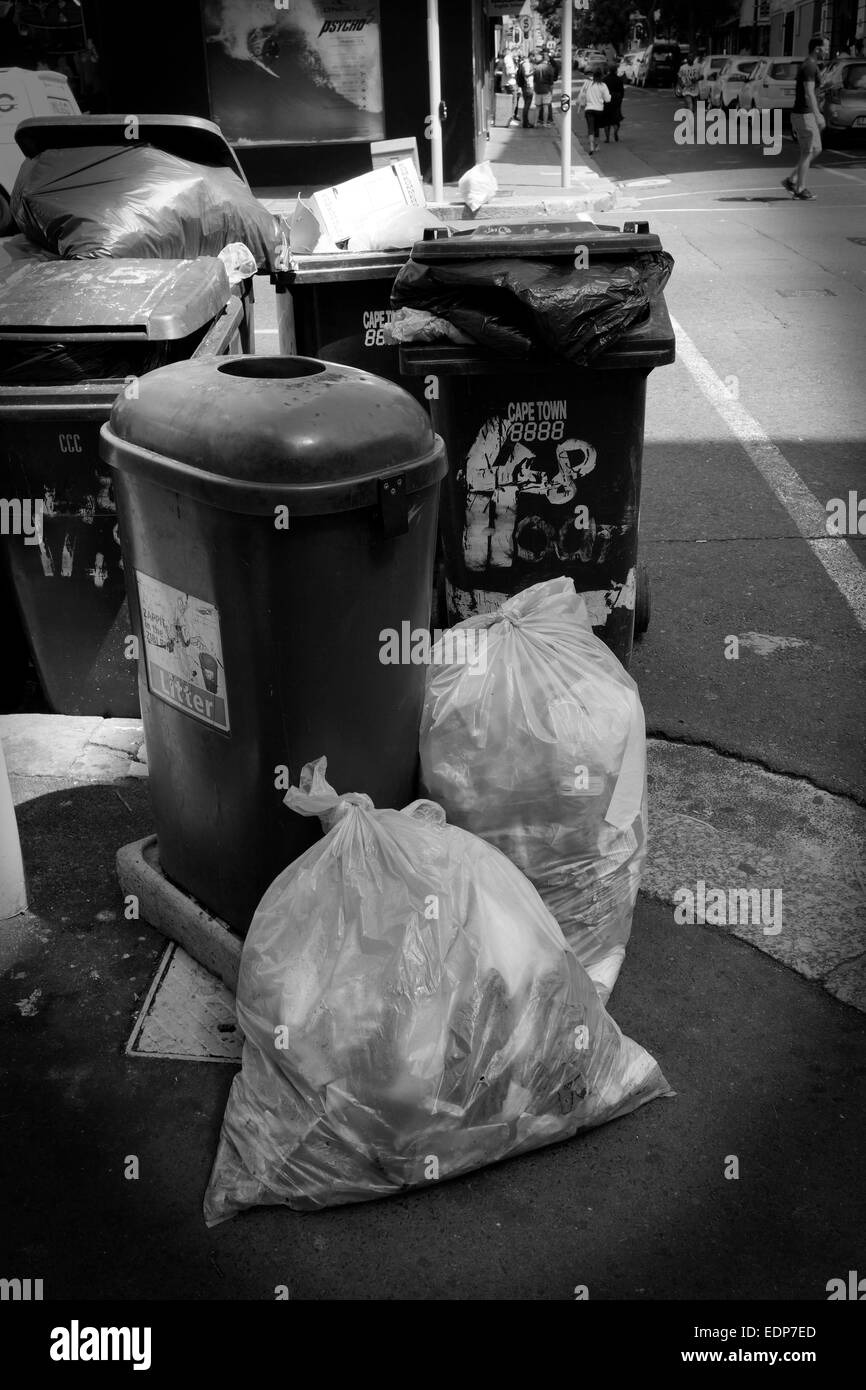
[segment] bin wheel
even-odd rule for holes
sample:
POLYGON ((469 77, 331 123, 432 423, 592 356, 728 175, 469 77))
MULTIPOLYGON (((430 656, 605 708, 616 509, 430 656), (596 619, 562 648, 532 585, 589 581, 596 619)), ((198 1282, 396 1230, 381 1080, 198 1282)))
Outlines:
POLYGON ((640 638, 647 630, 650 622, 651 612, 651 588, 650 579, 647 567, 643 564, 637 565, 635 609, 634 632, 635 639, 640 638))

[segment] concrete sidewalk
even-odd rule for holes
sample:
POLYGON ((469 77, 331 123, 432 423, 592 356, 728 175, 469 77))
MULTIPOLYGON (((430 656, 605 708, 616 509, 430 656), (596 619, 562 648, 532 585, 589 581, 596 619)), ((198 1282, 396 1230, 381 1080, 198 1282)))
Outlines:
MULTIPOLYGON (((126 921, 113 874, 116 847, 153 829, 146 780, 123 776, 138 735, 111 727, 71 729, 62 752, 53 716, 43 727, 3 726, 30 889, 30 912, 4 924, 0 939, 0 1030, 6 1075, 1 1179, 5 1195, 4 1240, 8 1272, 45 1278, 45 1299, 273 1300, 275 1285, 287 1284, 292 1300, 573 1300, 575 1285, 586 1284, 591 1300, 825 1300, 827 1281, 860 1267, 863 1221, 865 1019, 811 981, 717 928, 676 926, 664 901, 640 897, 627 959, 610 1005, 618 1024, 655 1056, 677 1094, 560 1145, 409 1195, 307 1215, 262 1208, 208 1232, 200 1211, 233 1070, 231 1065, 130 1056, 123 1051, 164 951, 164 940, 143 921, 126 921), (117 780, 105 782, 104 749, 117 753, 117 780), (731 1155, 739 1161, 739 1181, 724 1180, 731 1155), (131 1155, 138 1159, 138 1181, 124 1178, 131 1155)), ((703 751, 656 745, 650 752, 656 841, 698 822, 688 874, 707 871, 707 846, 738 847, 725 830, 725 798, 736 795, 738 772, 703 751)), ((784 810, 763 802, 770 845, 792 849, 813 789, 802 786, 784 810)), ((673 843, 650 871, 650 884, 673 863, 673 843)))
MULTIPOLYGON (((497 195, 476 214, 479 219, 494 219, 507 215, 529 216, 547 213, 563 216, 573 212, 600 213, 610 211, 617 206, 618 192, 613 181, 603 176, 598 167, 584 151, 577 133, 578 123, 574 112, 570 187, 563 189, 561 179, 561 114, 554 110, 554 127, 491 126, 484 158, 491 163, 499 187, 497 195)), ((451 202, 458 200, 457 185, 446 187, 446 198, 451 202)))
MULTIPOLYGON (((474 214, 480 220, 537 216, 541 213, 562 217, 583 212, 590 214, 611 211, 623 201, 618 185, 603 175, 584 150, 578 134, 578 123, 574 115, 570 187, 566 189, 561 186, 561 116, 556 110, 554 127, 525 129, 521 126, 491 126, 482 159, 491 163, 498 187, 496 195, 474 214)), ((423 185, 428 205, 448 220, 468 218, 458 191, 458 183, 445 184, 442 203, 434 202, 432 184, 423 185)), ((271 211, 290 217, 296 201, 297 188, 260 187, 254 191, 271 211)), ((302 189, 304 195, 316 190, 302 189)))

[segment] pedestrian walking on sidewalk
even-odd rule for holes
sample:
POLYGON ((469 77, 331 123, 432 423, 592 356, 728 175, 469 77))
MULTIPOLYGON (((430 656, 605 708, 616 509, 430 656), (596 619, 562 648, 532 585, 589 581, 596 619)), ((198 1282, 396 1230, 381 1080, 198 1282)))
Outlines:
MULTIPOLYGON (((518 88, 523 102, 523 113, 522 124, 525 129, 530 127, 529 113, 534 101, 534 65, 531 58, 527 55, 519 64, 517 75, 518 88)), ((515 105, 515 120, 517 113, 517 109, 515 105)))
POLYGON ((809 42, 808 56, 797 71, 794 103, 791 116, 792 131, 799 144, 800 156, 796 169, 782 183, 794 197, 803 200, 811 200, 815 195, 806 187, 806 179, 811 162, 822 152, 821 131, 826 124, 817 102, 816 89, 819 79, 818 63, 826 57, 827 46, 823 37, 815 35, 809 42))
POLYGON ((698 96, 701 71, 696 55, 693 50, 682 64, 678 72, 675 95, 682 97, 685 103, 686 110, 694 112, 698 96))
POLYGON ((619 75, 616 68, 612 67, 605 70, 604 81, 610 93, 610 101, 605 105, 602 115, 602 122, 605 132, 605 139, 609 144, 611 130, 613 130, 615 141, 619 142, 619 130, 623 119, 622 112, 622 105, 625 89, 623 80, 619 75))
POLYGON ((553 65, 548 57, 543 57, 539 50, 534 55, 533 77, 535 98, 538 111, 536 122, 537 128, 541 128, 545 124, 551 128, 554 124, 552 110, 552 91, 556 75, 553 65))
POLYGON ((513 100, 513 111, 510 123, 516 120, 519 97, 519 92, 517 84, 517 71, 518 61, 514 48, 510 47, 505 50, 502 57, 502 77, 503 89, 513 100))
POLYGON ((595 69, 592 74, 584 89, 584 107, 588 133, 588 152, 592 155, 596 154, 599 128, 603 115, 605 104, 610 102, 611 98, 609 89, 602 79, 600 69, 595 69))

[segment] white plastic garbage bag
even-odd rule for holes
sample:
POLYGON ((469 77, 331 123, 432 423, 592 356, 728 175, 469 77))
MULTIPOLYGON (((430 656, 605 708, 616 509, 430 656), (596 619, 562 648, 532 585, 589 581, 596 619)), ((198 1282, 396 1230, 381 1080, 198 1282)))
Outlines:
POLYGON ((486 628, 485 673, 433 650, 421 728, 422 785, 429 796, 443 806, 449 821, 479 835, 505 853, 533 882, 605 1001, 615 982, 624 957, 646 849, 646 760, 644 715, 635 684, 605 644, 593 634, 585 606, 569 578, 558 578, 532 587, 505 601, 495 613, 473 617, 455 627, 486 628))
POLYGON ((348 240, 347 251, 353 253, 406 248, 423 239, 426 228, 445 228, 447 224, 425 207, 412 206, 396 209, 391 207, 373 211, 366 217, 348 240))
POLYGON ((227 273, 230 286, 234 286, 249 277, 256 274, 257 268, 255 258, 249 248, 243 242, 232 242, 221 249, 218 258, 222 261, 227 273))
POLYGON ((236 1010, 245 1038, 242 1069, 233 1082, 203 1212, 210 1226, 253 1204, 281 1204, 306 1210, 373 1198, 441 1180, 573 1135, 670 1092, 653 1058, 619 1031, 534 889, 517 869, 486 843, 446 823, 440 807, 420 801, 402 811, 374 809, 368 796, 336 794, 325 780, 325 759, 307 766, 285 802, 300 814, 320 816, 328 833, 276 878, 255 913, 242 955, 236 1010))
POLYGON ((462 175, 458 183, 458 198, 467 205, 473 214, 495 195, 498 189, 498 184, 489 161, 484 161, 472 167, 462 175))

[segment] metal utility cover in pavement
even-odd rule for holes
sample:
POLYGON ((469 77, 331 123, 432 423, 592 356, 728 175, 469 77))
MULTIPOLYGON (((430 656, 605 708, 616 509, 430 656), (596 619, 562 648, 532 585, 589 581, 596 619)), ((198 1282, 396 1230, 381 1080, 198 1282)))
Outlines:
POLYGON ((215 1061, 237 1063, 242 1059, 243 1036, 236 1020, 233 995, 227 987, 176 944, 171 942, 162 957, 125 1049, 128 1055, 191 1061, 215 1061))

